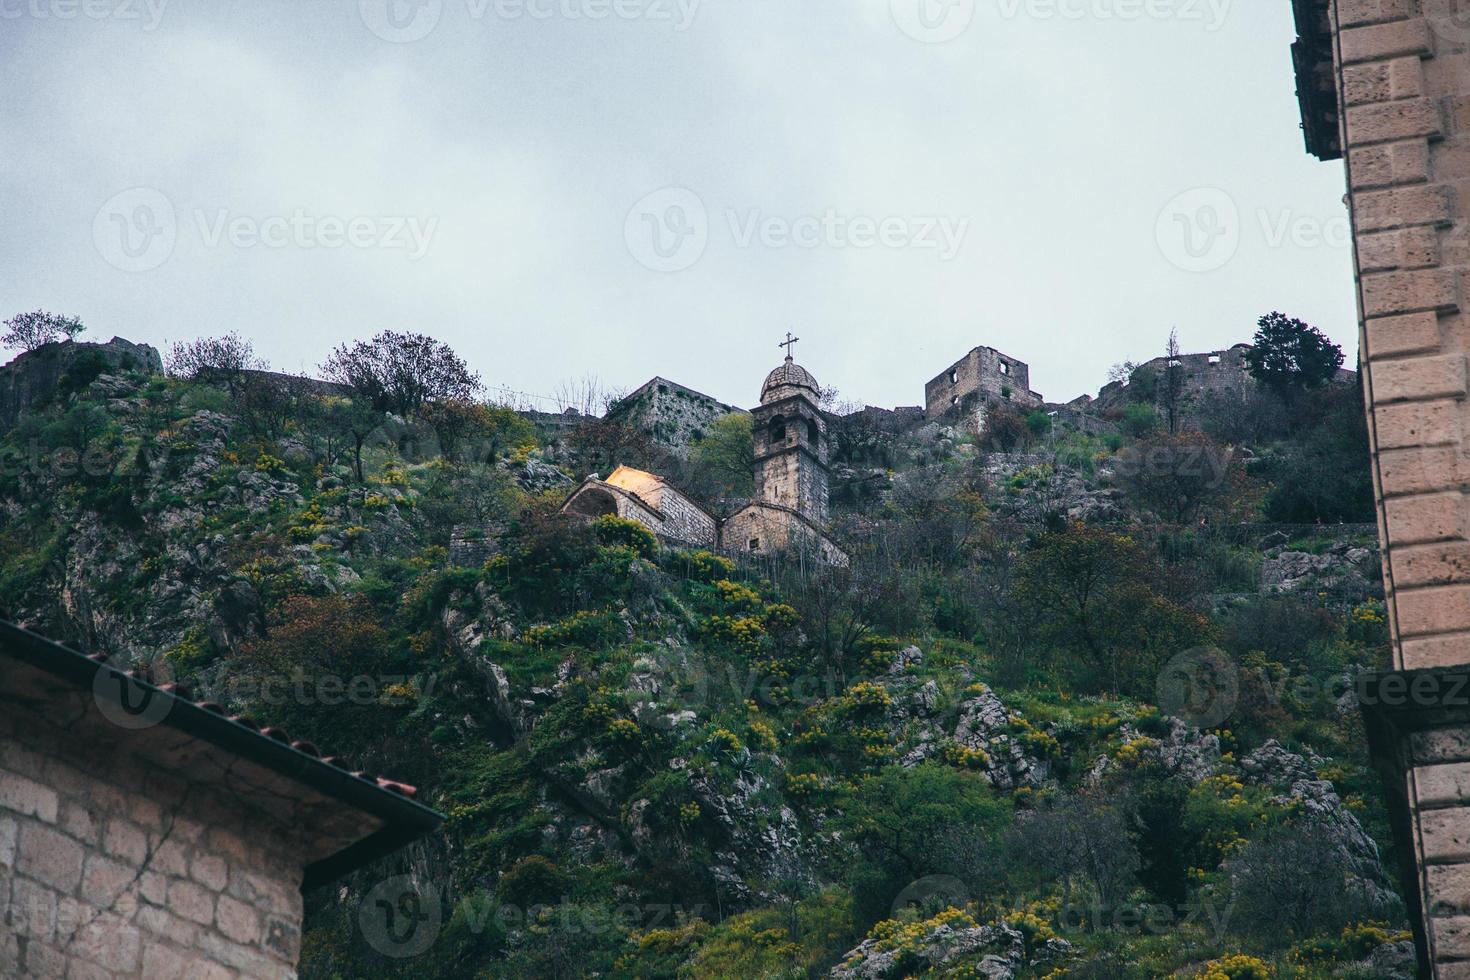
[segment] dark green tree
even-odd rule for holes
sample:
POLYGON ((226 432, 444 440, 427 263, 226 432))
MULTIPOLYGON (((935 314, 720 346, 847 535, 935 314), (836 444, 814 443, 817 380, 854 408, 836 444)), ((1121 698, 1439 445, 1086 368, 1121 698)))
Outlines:
POLYGON ((1253 349, 1246 355, 1251 375, 1264 386, 1288 396, 1298 391, 1322 387, 1332 380, 1343 363, 1343 351, 1320 331, 1300 320, 1276 311, 1259 318, 1253 349))

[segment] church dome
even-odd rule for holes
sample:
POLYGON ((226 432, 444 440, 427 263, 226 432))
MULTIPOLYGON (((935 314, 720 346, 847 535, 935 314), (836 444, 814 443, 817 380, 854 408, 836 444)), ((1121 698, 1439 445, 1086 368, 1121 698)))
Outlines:
POLYGON ((819 400, 819 389, 817 381, 811 373, 796 363, 789 355, 783 365, 779 366, 768 375, 762 388, 761 403, 766 404, 800 393, 805 393, 815 401, 819 400))

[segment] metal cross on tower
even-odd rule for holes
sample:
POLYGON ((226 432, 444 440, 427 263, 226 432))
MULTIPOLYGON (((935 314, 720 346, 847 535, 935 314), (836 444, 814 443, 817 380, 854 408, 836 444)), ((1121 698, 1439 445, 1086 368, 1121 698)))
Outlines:
POLYGON ((786 336, 787 340, 777 345, 786 349, 786 358, 788 361, 793 360, 793 354, 792 350, 797 342, 801 339, 794 336, 789 330, 786 336))

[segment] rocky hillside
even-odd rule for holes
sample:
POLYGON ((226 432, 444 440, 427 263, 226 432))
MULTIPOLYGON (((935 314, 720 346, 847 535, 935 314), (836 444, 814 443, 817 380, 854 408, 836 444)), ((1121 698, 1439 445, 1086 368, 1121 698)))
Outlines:
MULTIPOLYGON (((977 434, 929 421, 834 423, 836 529, 855 551, 851 570, 737 562, 675 547, 616 517, 583 524, 555 516, 567 484, 622 438, 603 423, 553 439, 504 408, 429 402, 405 414, 261 375, 233 385, 161 377, 146 363, 114 364, 28 400, 0 448, 0 615, 89 650, 103 650, 412 783, 449 818, 443 835, 310 897, 303 977, 1246 977, 1407 976, 1409 962, 1385 819, 1352 696, 1355 673, 1384 659, 1386 635, 1371 535, 1358 528, 1366 454, 1355 462, 1347 392, 1307 392, 1288 424, 1234 419, 1174 437, 1136 412, 1109 435, 999 419, 977 434), (374 921, 385 889, 410 890, 429 919, 408 939, 374 921), (1308 497, 1293 475, 1309 465, 1317 475, 1308 497)), ((724 477, 681 469, 694 493, 724 477)))

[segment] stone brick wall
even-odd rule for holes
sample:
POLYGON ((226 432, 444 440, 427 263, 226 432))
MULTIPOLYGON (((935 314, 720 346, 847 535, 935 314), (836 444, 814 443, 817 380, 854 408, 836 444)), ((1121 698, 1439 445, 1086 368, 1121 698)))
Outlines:
POLYGON ((757 503, 742 509, 727 519, 722 529, 722 545, 724 550, 734 555, 768 555, 786 552, 806 552, 823 563, 841 566, 849 565, 849 557, 824 534, 804 523, 800 517, 787 509, 757 503))
POLYGON ((970 402, 981 412, 986 403, 1010 402, 1022 411, 1042 405, 1043 398, 1030 390, 1029 366, 1024 362, 987 347, 977 347, 925 385, 926 410, 930 418, 937 418, 970 402))
MULTIPOLYGON (((1470 327, 1462 311, 1462 279, 1470 260, 1466 210, 1470 205, 1470 46, 1455 0, 1340 0, 1320 7, 1334 17, 1337 45, 1336 66, 1355 239, 1366 397, 1370 413, 1386 590, 1394 633, 1394 663, 1400 669, 1470 664, 1470 540, 1465 487, 1470 477, 1470 446, 1464 438, 1467 349, 1470 327)), ((1439 977, 1470 977, 1470 808, 1470 757, 1461 734, 1416 740, 1406 787, 1417 828, 1420 886, 1429 919, 1429 944, 1439 977)))
POLYGON ((86 740, 40 716, 8 704, 0 722, 0 976, 79 979, 134 977, 161 980, 294 977, 300 947, 302 846, 290 829, 275 824, 218 790, 219 778, 195 784, 130 757, 121 747, 123 741, 86 740))
POLYGON ((708 548, 716 546, 718 534, 717 524, 714 518, 684 496, 671 488, 665 488, 659 507, 665 516, 663 535, 679 542, 708 548))
POLYGON ((656 443, 682 455, 693 443, 704 437, 716 419, 742 410, 718 401, 710 396, 657 376, 614 405, 607 414, 608 419, 620 422, 645 433, 656 443))

